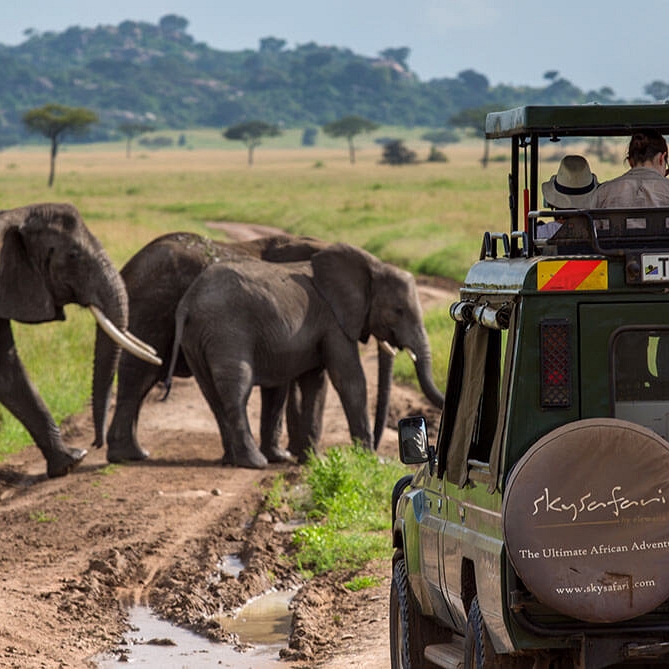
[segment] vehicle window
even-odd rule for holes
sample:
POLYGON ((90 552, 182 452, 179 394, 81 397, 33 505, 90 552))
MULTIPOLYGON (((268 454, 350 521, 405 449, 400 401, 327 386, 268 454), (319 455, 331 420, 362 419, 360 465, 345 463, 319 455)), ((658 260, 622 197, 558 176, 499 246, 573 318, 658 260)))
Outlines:
POLYGON ((636 422, 653 430, 665 439, 669 437, 669 329, 665 330, 627 330, 619 332, 613 339, 612 356, 612 371, 614 382, 614 413, 615 417, 636 422))
POLYGON ((447 443, 446 464, 446 475, 448 480, 461 486, 465 484, 470 466, 489 462, 496 429, 499 405, 502 335, 500 331, 487 328, 472 323, 464 333, 462 347, 463 362, 460 391, 456 410, 452 418, 452 428, 445 430, 452 436, 447 443))

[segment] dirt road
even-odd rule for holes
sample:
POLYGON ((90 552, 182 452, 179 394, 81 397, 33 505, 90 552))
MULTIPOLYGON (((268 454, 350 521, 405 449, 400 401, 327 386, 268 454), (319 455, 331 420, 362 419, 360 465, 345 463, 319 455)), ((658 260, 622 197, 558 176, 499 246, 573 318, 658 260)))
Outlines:
MULTIPOLYGON (((95 667, 92 657, 104 650, 116 649, 127 626, 127 606, 145 603, 163 617, 224 642, 231 639, 211 618, 212 613, 231 610, 270 588, 301 587, 294 600, 293 633, 284 653, 287 667, 389 667, 387 611, 389 564, 373 565, 369 569, 385 577, 380 586, 353 594, 341 586, 348 576, 316 578, 304 584, 283 557, 289 550, 290 534, 282 530, 282 514, 263 511, 262 501, 273 477, 281 472, 291 481, 299 475, 298 465, 274 465, 263 471, 221 467, 222 450, 216 424, 193 379, 176 379, 168 401, 160 402, 161 390, 153 390, 140 415, 139 440, 151 453, 149 461, 109 466, 103 450, 91 450, 81 466, 66 478, 46 480, 44 460, 34 445, 0 463, 0 666, 26 668, 95 667), (246 566, 237 579, 221 574, 219 564, 222 556, 238 554, 246 566)), ((346 423, 336 393, 329 389, 322 446, 348 442, 346 423)), ((411 388, 395 386, 392 393, 391 421, 408 413, 426 411, 436 422, 435 413, 421 394, 411 388)), ((89 411, 69 419, 63 427, 68 444, 88 448, 94 436, 89 411)), ((370 407, 374 407, 375 343, 370 343, 361 353, 370 387, 370 407)), ((454 294, 449 290, 430 285, 420 291, 425 303, 450 302, 454 294)), ((396 432, 387 427, 379 453, 396 457, 396 432)), ((257 428, 259 420, 259 394, 255 390, 249 404, 250 423, 257 428)))

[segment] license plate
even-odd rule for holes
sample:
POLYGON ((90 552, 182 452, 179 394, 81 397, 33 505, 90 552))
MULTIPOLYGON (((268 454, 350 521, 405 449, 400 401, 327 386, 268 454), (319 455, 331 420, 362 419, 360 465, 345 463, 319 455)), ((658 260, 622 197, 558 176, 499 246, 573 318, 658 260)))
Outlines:
POLYGON ((662 254, 641 254, 642 265, 643 269, 642 276, 642 281, 646 282, 661 281, 669 281, 669 252, 662 254))

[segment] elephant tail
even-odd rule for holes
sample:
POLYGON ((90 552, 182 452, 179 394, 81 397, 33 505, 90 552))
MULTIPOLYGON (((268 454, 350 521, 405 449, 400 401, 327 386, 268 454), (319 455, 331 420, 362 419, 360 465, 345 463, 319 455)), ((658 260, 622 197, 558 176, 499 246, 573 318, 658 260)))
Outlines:
POLYGON ((175 333, 171 359, 167 374, 164 382, 165 392, 160 401, 166 401, 169 395, 171 389, 173 376, 181 345, 186 317, 186 309, 180 304, 177 308, 175 315, 175 333))
POLYGON ((166 401, 170 393, 171 387, 171 379, 166 381, 164 385, 165 387, 165 391, 163 395, 159 400, 163 402, 166 401))

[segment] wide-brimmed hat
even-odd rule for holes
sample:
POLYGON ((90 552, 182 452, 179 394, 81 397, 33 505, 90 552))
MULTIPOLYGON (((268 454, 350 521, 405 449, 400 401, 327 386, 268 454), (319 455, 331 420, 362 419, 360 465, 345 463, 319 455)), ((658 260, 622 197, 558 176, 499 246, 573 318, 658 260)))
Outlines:
POLYGON ((588 162, 584 157, 577 155, 567 155, 562 159, 556 175, 552 176, 549 181, 542 183, 542 190, 546 204, 552 207, 564 209, 569 208, 588 208, 593 194, 599 184, 595 175, 591 172, 588 162))

